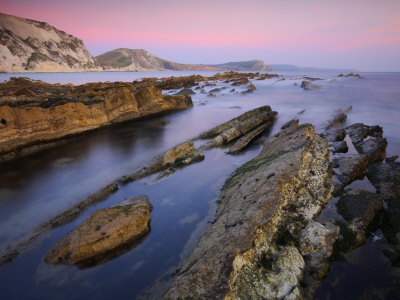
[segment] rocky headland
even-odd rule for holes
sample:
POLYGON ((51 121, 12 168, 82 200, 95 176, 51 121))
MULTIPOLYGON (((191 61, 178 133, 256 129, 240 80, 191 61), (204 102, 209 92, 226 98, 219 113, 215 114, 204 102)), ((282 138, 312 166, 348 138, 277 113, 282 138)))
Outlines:
POLYGON ((88 51, 85 46, 82 40, 57 29, 46 23, 22 18, 0 13, 0 72, 71 72, 102 71, 102 68, 88 51))

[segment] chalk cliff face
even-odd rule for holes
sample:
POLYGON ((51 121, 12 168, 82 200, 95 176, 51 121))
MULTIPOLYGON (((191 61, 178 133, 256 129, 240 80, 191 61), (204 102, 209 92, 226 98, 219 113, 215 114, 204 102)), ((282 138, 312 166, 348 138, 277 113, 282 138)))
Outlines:
POLYGON ((83 41, 75 37, 57 29, 46 23, 22 18, 0 13, 0 72, 70 72, 93 71, 101 71, 102 69, 85 47, 83 41))
POLYGON ((11 80, 0 85, 0 160, 9 159, 21 153, 28 152, 39 147, 44 143, 65 137, 112 124, 173 110, 185 109, 193 105, 190 96, 163 96, 161 90, 152 85, 115 82, 116 83, 90 83, 79 86, 54 84, 48 84, 41 81, 33 81, 26 78, 12 78, 11 80))

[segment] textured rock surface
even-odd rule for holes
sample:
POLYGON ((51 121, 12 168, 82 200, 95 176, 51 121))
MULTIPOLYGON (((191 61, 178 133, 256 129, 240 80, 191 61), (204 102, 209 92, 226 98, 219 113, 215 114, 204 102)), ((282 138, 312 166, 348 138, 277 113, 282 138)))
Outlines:
POLYGON ((313 83, 309 81, 302 81, 301 86, 304 90, 316 90, 321 88, 321 85, 318 85, 313 83))
POLYGON ((195 162, 200 161, 204 159, 204 154, 196 150, 194 146, 193 142, 189 141, 181 144, 156 157, 149 163, 130 174, 122 177, 119 180, 119 182, 124 183, 139 179, 152 174, 159 172, 164 171, 160 176, 161 177, 168 175, 172 173, 177 169, 195 162))
POLYGON ((359 153, 368 155, 368 159, 370 163, 371 163, 383 160, 386 156, 386 151, 387 143, 386 139, 382 137, 383 133, 382 127, 378 126, 371 126, 365 125, 361 123, 357 123, 345 128, 355 147, 359 153))
POLYGON ((338 211, 345 219, 349 223, 349 228, 355 235, 355 246, 358 246, 365 242, 368 229, 379 215, 383 208, 382 196, 381 195, 362 190, 346 190, 341 196, 337 204, 338 211))
POLYGON ((147 196, 138 196, 125 201, 115 206, 99 210, 95 212, 79 226, 56 244, 47 254, 45 258, 46 262, 54 264, 59 263, 74 264, 108 252, 116 248, 129 242, 132 242, 150 231, 150 214, 152 207, 147 196))
MULTIPOLYGON (((225 123, 205 132, 198 137, 202 139, 208 139, 213 138, 203 147, 208 149, 226 144, 238 138, 254 129, 262 124, 268 124, 272 125, 272 122, 277 114, 277 112, 271 110, 270 106, 263 106, 249 111, 225 123)), ((257 135, 255 130, 245 138, 236 146, 239 150, 248 144, 249 141, 257 135)))
POLYGON ((0 14, 0 68, 2 72, 71 72, 94 71, 102 71, 101 67, 95 60, 87 50, 82 40, 57 29, 44 22, 35 21, 4 14, 0 14))
MULTIPOLYGON (((183 262, 165 295, 165 299, 190 298, 197 299, 222 298, 226 295, 228 299, 244 299, 284 297, 301 297, 299 282, 303 272, 304 262, 294 241, 300 236, 301 229, 317 214, 330 196, 329 152, 326 141, 314 132, 313 126, 305 124, 297 127, 293 126, 282 131, 274 137, 266 141, 263 150, 260 155, 236 170, 226 182, 220 194, 220 201, 213 224, 203 233, 197 245, 183 262)), ((213 133, 218 134, 219 130, 213 129, 213 133)))
POLYGON ((11 158, 18 154, 29 151, 30 147, 61 138, 112 124, 169 111, 183 109, 193 106, 191 98, 186 96, 163 96, 161 90, 151 85, 124 83, 90 83, 79 86, 52 84, 20 78, 15 78, 0 85, 0 114, 0 120, 4 120, 0 125, 0 156, 4 159, 11 158))
POLYGON ((375 164, 369 166, 367 175, 371 182, 375 187, 380 194, 386 199, 395 198, 400 198, 400 162, 387 162, 389 163, 375 164))

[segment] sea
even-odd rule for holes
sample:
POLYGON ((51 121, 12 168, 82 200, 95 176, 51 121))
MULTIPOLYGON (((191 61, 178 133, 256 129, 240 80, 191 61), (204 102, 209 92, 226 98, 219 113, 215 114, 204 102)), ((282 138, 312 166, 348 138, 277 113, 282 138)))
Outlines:
MULTIPOLYGON (((234 170, 260 153, 264 139, 278 132, 283 124, 293 119, 299 119, 300 123, 313 123, 319 132, 337 110, 351 107, 346 124, 360 123, 382 126, 388 142, 387 157, 400 154, 400 73, 359 73, 364 78, 338 77, 338 73, 318 71, 304 73, 300 71, 284 71, 276 78, 253 82, 257 89, 252 93, 243 95, 244 86, 233 91, 229 83, 215 82, 216 86, 206 87, 206 91, 216 88, 223 88, 214 98, 197 91, 192 97, 194 108, 121 124, 67 139, 60 145, 9 161, 0 163, 0 253, 9 250, 22 241, 28 239, 41 224, 79 202, 113 180, 131 172, 165 151, 251 109, 268 104, 279 113, 275 124, 243 152, 236 155, 227 154, 228 148, 217 148, 204 151, 205 159, 160 180, 156 174, 125 185, 107 199, 90 207, 74 220, 40 235, 29 242, 21 253, 10 262, 0 266, 0 298, 5 299, 159 299, 183 259, 195 245, 199 237, 213 219, 219 192, 225 181, 234 170), (151 232, 138 243, 111 257, 95 264, 83 266, 48 265, 43 258, 55 243, 75 228, 96 210, 111 206, 124 199, 143 194, 147 195, 154 208, 151 214, 151 232), (319 78, 314 83, 320 85, 320 89, 307 91, 300 87, 304 77, 319 78)), ((389 288, 399 282, 382 250, 387 242, 379 230, 372 233, 366 244, 347 254, 344 260, 335 261, 316 294, 315 299, 356 299, 370 295, 368 291, 389 288)), ((19 76, 52 83, 71 83, 75 85, 93 82, 133 81, 148 77, 185 76, 195 74, 210 76, 217 72, 165 72, 40 73, 32 74, 0 74, 0 82, 19 76)), ((165 90, 163 94, 172 94, 179 90, 165 90)))

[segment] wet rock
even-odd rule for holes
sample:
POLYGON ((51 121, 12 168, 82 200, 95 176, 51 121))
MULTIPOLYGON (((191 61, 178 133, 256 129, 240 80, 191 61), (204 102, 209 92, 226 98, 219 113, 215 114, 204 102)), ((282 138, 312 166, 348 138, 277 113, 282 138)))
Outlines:
POLYGON ((308 124, 287 128, 265 142, 264 147, 260 155, 235 171, 225 183, 220 195, 214 221, 201 237, 197 245, 185 259, 164 296, 167 299, 187 298, 202 299, 253 299, 267 297, 271 295, 293 298, 302 296, 299 282, 303 272, 304 261, 298 250, 298 244, 301 230, 320 210, 330 196, 329 150, 326 141, 314 132, 314 127, 308 124))
POLYGON ((204 154, 196 150, 192 141, 188 141, 177 146, 169 150, 163 154, 156 157, 149 163, 135 171, 129 175, 124 176, 119 179, 119 182, 123 184, 136 180, 155 173, 165 171, 159 176, 162 177, 171 174, 178 169, 190 164, 200 161, 204 159, 204 154))
POLYGON ((234 88, 229 91, 232 93, 236 91, 236 90, 234 88))
MULTIPOLYGON (((364 78, 362 76, 358 74, 353 74, 355 73, 351 72, 346 75, 344 75, 344 77, 355 77, 361 79, 359 78, 364 78)), ((340 77, 343 77, 343 73, 342 75, 341 73, 342 76, 340 77)))
POLYGON ((346 190, 341 196, 337 204, 338 213, 340 213, 348 223, 349 228, 355 236, 355 243, 354 247, 357 247, 365 242, 369 227, 371 226, 380 214, 383 208, 382 196, 363 190, 346 190))
POLYGON ((389 199, 400 198, 400 162, 389 162, 387 163, 378 163, 370 165, 368 168, 367 176, 371 182, 377 190, 385 199, 389 199))
POLYGON ((302 110, 297 113, 297 114, 302 115, 300 114, 304 114, 305 110, 306 109, 302 109, 302 110))
POLYGON ((399 157, 399 155, 395 155, 393 156, 385 159, 386 164, 387 163, 392 163, 396 161, 399 157))
POLYGON ((196 94, 192 89, 188 88, 185 88, 180 91, 174 94, 175 95, 185 95, 187 96, 196 94))
POLYGON ((150 214, 152 207, 147 196, 139 196, 125 201, 115 206, 99 210, 95 212, 79 226, 56 244, 46 255, 45 261, 52 264, 62 263, 67 264, 75 264, 94 257, 108 252, 126 243, 136 240, 146 234, 150 231, 150 214))
POLYGON ((318 85, 313 83, 309 81, 302 81, 301 86, 304 90, 317 90, 321 88, 321 85, 318 85))
POLYGON ((332 145, 332 152, 335 153, 347 153, 348 151, 348 147, 346 141, 342 141, 338 142, 332 142, 331 147, 332 145))
POLYGON ((233 86, 237 86, 249 83, 249 82, 248 78, 242 78, 239 80, 234 81, 231 85, 233 86))
POLYGON ((282 124, 281 130, 285 129, 291 126, 297 126, 299 122, 299 120, 295 119, 293 119, 287 122, 283 125, 282 124))
POLYGON ((210 94, 213 93, 221 92, 221 89, 220 88, 216 88, 209 91, 210 94))
POLYGON ((352 105, 351 105, 345 109, 345 111, 346 113, 351 111, 352 109, 352 105))
POLYGON ((308 77, 304 76, 303 78, 310 81, 317 81, 322 80, 324 79, 313 77, 308 77))
POLYGON ((330 129, 325 131, 320 135, 324 138, 329 142, 334 142, 343 141, 346 136, 346 130, 342 128, 332 128, 330 129))
POLYGON ((209 96, 207 97, 216 97, 216 94, 211 93, 207 95, 209 96))
POLYGON ((215 83, 210 83, 208 82, 204 85, 207 87, 217 86, 216 85, 215 83))
POLYGON ((255 128, 249 132, 244 135, 236 141, 234 145, 230 148, 229 153, 233 154, 239 152, 245 148, 249 143, 273 125, 273 121, 269 121, 255 128))
POLYGON ((231 120, 204 133, 198 137, 202 139, 208 138, 206 139, 212 138, 213 139, 201 148, 209 149, 226 144, 238 138, 262 124, 274 120, 277 113, 271 110, 270 106, 263 106, 258 108, 254 109, 243 114, 238 117, 231 120))
POLYGON ((251 83, 246 87, 249 89, 254 91, 255 89, 256 91, 256 87, 251 83))
POLYGON ((345 128, 350 137, 352 141, 354 146, 359 153, 368 155, 368 159, 370 163, 372 163, 383 160, 386 156, 386 151, 387 143, 386 139, 382 137, 383 133, 382 127, 378 126, 368 126, 361 123, 357 123, 345 128))
POLYGON ((342 125, 346 122, 347 118, 347 114, 345 113, 344 113, 341 109, 337 111, 329 121, 327 121, 327 123, 325 127, 326 130, 328 130, 332 128, 341 126, 342 125))
POLYGON ((258 80, 262 80, 274 78, 279 77, 279 75, 277 74, 272 74, 262 73, 264 74, 260 74, 260 76, 256 79, 258 80))
POLYGON ((346 155, 335 157, 333 160, 333 164, 336 169, 334 169, 334 173, 338 181, 335 182, 335 188, 334 195, 338 195, 341 189, 349 184, 354 181, 359 179, 363 179, 366 173, 367 168, 368 164, 368 156, 363 154, 346 154, 346 155))

